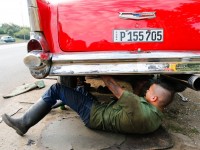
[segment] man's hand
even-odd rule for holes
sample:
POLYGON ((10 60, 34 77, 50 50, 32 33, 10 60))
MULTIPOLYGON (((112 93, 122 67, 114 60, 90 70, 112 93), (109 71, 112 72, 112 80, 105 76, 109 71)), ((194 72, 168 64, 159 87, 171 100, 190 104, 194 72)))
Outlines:
POLYGON ((122 95, 124 91, 116 81, 110 76, 101 76, 101 77, 105 84, 114 95, 115 96, 119 99, 122 95))

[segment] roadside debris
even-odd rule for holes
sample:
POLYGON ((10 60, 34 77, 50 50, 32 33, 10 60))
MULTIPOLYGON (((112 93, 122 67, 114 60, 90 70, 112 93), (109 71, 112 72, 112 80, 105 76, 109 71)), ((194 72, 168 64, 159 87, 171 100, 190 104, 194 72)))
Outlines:
POLYGON ((188 98, 184 96, 180 93, 177 93, 180 97, 183 102, 188 102, 190 100, 188 98))
POLYGON ((26 145, 29 146, 36 144, 35 143, 35 141, 30 139, 29 139, 26 145))
POLYGON ((33 104, 35 103, 29 102, 20 102, 19 103, 29 104, 33 104))
POLYGON ((10 93, 2 97, 4 98, 8 98, 13 97, 18 95, 32 90, 38 88, 40 89, 45 87, 44 81, 42 80, 38 81, 37 81, 33 83, 25 84, 21 86, 17 87, 10 93))

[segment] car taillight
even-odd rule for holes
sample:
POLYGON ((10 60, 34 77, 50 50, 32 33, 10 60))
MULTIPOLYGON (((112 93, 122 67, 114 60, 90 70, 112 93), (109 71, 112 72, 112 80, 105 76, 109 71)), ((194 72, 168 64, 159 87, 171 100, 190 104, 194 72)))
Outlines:
POLYGON ((27 51, 30 52, 34 50, 43 50, 44 52, 48 52, 49 50, 48 44, 42 32, 30 32, 30 38, 31 36, 30 40, 27 45, 27 51))
POLYGON ((28 53, 29 52, 33 50, 42 50, 42 47, 39 41, 35 40, 36 39, 32 39, 28 42, 27 49, 28 53))

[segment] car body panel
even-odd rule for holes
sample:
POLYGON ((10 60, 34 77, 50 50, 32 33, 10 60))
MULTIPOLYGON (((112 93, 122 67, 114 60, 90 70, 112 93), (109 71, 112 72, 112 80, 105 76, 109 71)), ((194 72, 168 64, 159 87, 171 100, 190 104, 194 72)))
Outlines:
POLYGON ((199 16, 200 12, 199 8, 200 6, 200 2, 197 0, 160 1, 151 1, 137 0, 133 2, 131 0, 121 1, 101 0, 97 2, 80 0, 76 1, 66 1, 62 0, 57 3, 51 0, 43 1, 38 0, 39 12, 40 16, 41 26, 51 46, 51 50, 57 52, 66 51, 111 51, 116 50, 131 51, 139 49, 146 50, 195 50, 193 51, 199 50, 198 42, 200 38, 199 34, 200 30, 200 18, 199 16), (113 43, 113 29, 133 29, 137 28, 144 29, 159 28, 164 29, 164 42, 160 43, 153 43, 149 42, 145 43, 113 43), (156 18, 147 20, 125 20, 119 18, 119 12, 156 12, 156 18))
POLYGON ((104 50, 112 51, 119 50, 132 51, 140 49, 145 50, 199 50, 199 45, 200 37, 199 35, 200 29, 199 25, 200 21, 200 2, 198 1, 180 0, 173 1, 171 0, 167 1, 157 0, 159 1, 129 0, 122 1, 120 0, 101 0, 97 1, 87 0, 80 0, 78 1, 68 1, 60 2, 58 6, 58 36, 60 48, 64 51, 106 51, 104 50), (113 43, 113 29, 122 29, 126 30, 131 29, 160 29, 160 28, 164 30, 164 42, 143 42, 113 43), (121 19, 119 16, 119 12, 155 12, 156 16, 155 18, 138 20, 128 19, 121 19))

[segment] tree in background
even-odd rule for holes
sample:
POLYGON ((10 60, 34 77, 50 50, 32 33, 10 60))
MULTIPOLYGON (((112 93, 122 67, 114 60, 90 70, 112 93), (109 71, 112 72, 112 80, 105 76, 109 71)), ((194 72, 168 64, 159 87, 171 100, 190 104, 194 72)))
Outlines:
POLYGON ((5 34, 4 30, 1 28, 0 29, 0 34, 5 34))
POLYGON ((30 39, 30 28, 28 27, 20 27, 20 26, 13 24, 9 24, 5 23, 1 25, 0 28, 0 34, 7 34, 11 36, 15 36, 14 37, 26 40, 30 39))
POLYGON ((21 30, 15 33, 14 32, 14 36, 21 39, 28 40, 30 39, 30 28, 27 27, 23 27, 21 30))

